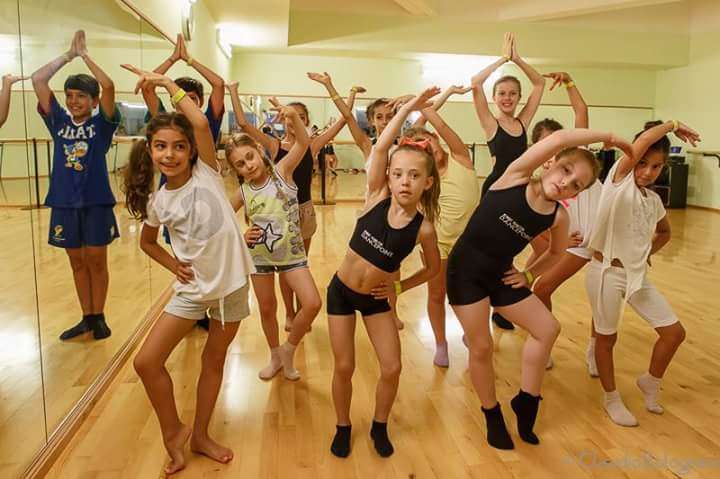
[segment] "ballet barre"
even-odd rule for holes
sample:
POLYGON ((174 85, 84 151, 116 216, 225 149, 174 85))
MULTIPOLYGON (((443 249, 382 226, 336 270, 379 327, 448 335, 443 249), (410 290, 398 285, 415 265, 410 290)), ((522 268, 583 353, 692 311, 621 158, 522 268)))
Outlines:
POLYGON ((714 158, 718 160, 718 166, 720 169, 720 150, 688 150, 687 153, 691 154, 702 155, 703 157, 714 158))

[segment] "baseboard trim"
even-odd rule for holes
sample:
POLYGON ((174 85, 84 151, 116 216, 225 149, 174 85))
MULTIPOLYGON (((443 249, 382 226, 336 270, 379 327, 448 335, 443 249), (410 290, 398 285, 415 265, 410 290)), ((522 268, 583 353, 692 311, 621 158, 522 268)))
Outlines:
POLYGON ((689 208, 698 209, 709 211, 717 213, 720 213, 720 208, 709 207, 705 206, 695 205, 687 205, 689 208))
POLYGON ((48 472, 82 424, 89 415, 92 409, 126 363, 152 325, 159 316, 173 293, 173 288, 171 284, 164 291, 148 311, 145 317, 132 334, 113 357, 106 368, 95 380, 61 422, 49 438, 47 442, 35 455, 28 466, 20 477, 29 479, 44 477, 48 472))

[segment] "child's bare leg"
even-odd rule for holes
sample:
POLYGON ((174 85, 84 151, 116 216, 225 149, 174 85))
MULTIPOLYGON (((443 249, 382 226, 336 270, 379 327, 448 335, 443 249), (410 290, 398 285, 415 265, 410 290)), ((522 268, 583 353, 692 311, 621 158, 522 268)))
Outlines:
POLYGON ((194 327, 195 321, 184 319, 168 313, 163 313, 153 327, 134 360, 134 367, 142 381, 159 421, 163 437, 163 441, 171 460, 164 469, 167 474, 173 474, 185 467, 184 446, 191 434, 190 427, 182 423, 178 415, 174 397, 172 380, 165 366, 165 362, 172 351, 182 338, 194 327))

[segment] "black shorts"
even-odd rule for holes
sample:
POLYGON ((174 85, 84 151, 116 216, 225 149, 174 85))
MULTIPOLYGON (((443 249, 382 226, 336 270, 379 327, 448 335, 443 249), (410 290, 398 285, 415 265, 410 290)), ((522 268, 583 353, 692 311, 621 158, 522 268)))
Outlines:
POLYGON ((335 273, 328 286, 326 307, 328 315, 354 315, 356 310, 360 312, 363 316, 368 316, 391 311, 390 305, 387 299, 375 299, 372 295, 357 293, 345 285, 335 273))
POLYGON ((497 307, 508 306, 521 301, 533 294, 527 287, 513 288, 502 282, 504 272, 510 269, 511 265, 504 267, 498 267, 497 263, 473 252, 470 248, 460 248, 456 246, 450 253, 448 260, 446 284, 448 300, 450 305, 466 305, 475 303, 489 296, 491 305, 497 307))

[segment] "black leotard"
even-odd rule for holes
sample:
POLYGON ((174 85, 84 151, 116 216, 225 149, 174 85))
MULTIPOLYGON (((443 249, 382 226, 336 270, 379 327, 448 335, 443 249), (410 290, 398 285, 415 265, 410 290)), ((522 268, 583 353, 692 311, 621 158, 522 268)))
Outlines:
POLYGON ((491 172, 483 183, 481 191, 481 197, 484 197, 490 187, 496 180, 500 178, 512 161, 520 157, 528 149, 526 131, 523 124, 518 120, 522 127, 522 132, 520 136, 515 136, 511 135, 498 123, 496 134, 488 143, 488 148, 495 161, 491 172))
MULTIPOLYGON (((313 167, 312 147, 309 145, 302 159, 294 171, 292 177, 294 182, 298 188, 298 192, 297 196, 299 205, 311 201, 311 190, 313 167)), ((283 149, 280 145, 273 163, 277 163, 288 154, 288 150, 283 149)))

